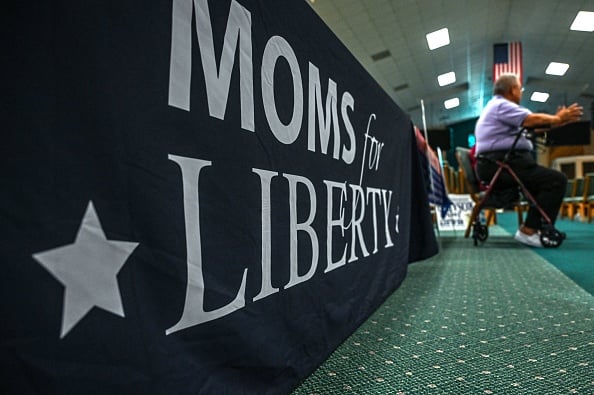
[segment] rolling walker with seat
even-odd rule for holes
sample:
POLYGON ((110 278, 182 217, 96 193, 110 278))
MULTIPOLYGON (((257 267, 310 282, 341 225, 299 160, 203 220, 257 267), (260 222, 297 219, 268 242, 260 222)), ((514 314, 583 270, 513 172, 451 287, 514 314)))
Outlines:
POLYGON ((488 185, 486 190, 479 201, 473 207, 465 234, 466 239, 469 236, 471 229, 475 247, 479 242, 487 241, 489 235, 487 223, 481 223, 480 214, 482 209, 486 207, 492 195, 497 189, 497 181, 503 171, 506 171, 517 183, 521 191, 530 204, 534 206, 539 212, 545 222, 540 231, 540 240, 544 248, 556 248, 560 246, 564 239, 564 235, 554 227, 552 220, 544 211, 507 162, 512 154, 519 139, 528 130, 524 129, 517 134, 510 150, 504 156, 503 160, 496 160, 478 156, 483 160, 487 160, 497 164, 498 168, 488 185))

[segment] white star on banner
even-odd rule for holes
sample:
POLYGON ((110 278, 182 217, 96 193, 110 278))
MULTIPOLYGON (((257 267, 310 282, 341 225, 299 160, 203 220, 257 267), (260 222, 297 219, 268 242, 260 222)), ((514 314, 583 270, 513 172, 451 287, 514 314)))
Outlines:
POLYGON ((117 280, 117 274, 138 244, 134 242, 128 242, 107 240, 104 233, 93 205, 90 200, 83 218, 74 243, 39 253, 33 254, 34 258, 60 282, 65 286, 62 325, 60 338, 62 338, 95 306, 117 315, 125 317, 117 280))

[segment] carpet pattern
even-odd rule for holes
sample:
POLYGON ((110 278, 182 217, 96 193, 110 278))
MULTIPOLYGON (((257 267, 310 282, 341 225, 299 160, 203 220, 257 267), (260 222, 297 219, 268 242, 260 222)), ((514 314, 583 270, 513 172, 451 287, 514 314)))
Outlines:
MULTIPOLYGON (((594 296, 594 261, 593 257, 594 253, 594 223, 587 223, 576 220, 572 221, 566 218, 557 220, 556 225, 558 229, 567 233, 567 238, 560 248, 546 249, 534 249, 535 252, 560 270, 580 286, 594 296)), ((517 219, 514 213, 506 213, 498 214, 498 222, 501 228, 511 233, 515 232, 517 228, 517 219)))
POLYGON ((533 251, 517 243, 501 228, 493 226, 488 241, 478 248, 460 235, 440 234, 441 253, 429 260, 411 265, 406 279, 400 288, 308 378, 294 391, 294 395, 337 394, 594 394, 594 297, 533 251))

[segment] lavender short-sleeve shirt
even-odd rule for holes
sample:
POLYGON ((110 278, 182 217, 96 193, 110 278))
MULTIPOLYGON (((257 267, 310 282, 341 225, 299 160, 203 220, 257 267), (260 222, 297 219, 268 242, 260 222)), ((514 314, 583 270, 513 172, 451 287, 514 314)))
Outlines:
MULTIPOLYGON (((487 104, 477 122, 475 130, 476 144, 476 153, 478 154, 490 151, 503 150, 510 149, 517 134, 520 130, 522 124, 527 115, 531 114, 531 111, 499 95, 495 95, 487 104)), ((533 144, 523 135, 516 144, 516 149, 533 150, 533 144)))

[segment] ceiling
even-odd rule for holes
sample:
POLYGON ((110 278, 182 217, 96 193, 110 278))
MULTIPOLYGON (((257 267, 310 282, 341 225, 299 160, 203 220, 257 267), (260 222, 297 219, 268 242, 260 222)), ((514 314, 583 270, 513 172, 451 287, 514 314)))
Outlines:
POLYGON ((416 126, 424 127, 420 100, 424 103, 427 129, 439 128, 478 117, 482 108, 492 95, 493 44, 520 41, 523 49, 524 94, 521 104, 536 112, 555 112, 557 106, 577 102, 584 106, 586 119, 591 119, 591 106, 594 101, 594 32, 572 31, 569 28, 579 11, 594 11, 594 0, 342 0, 306 0, 343 43, 397 104, 409 114, 416 126), (449 28, 450 44, 430 52, 425 35, 445 27, 449 28), (551 61, 571 64, 567 72, 563 77, 545 74, 545 69, 551 61), (437 82, 437 75, 455 71, 457 82, 441 88, 437 82), (530 101, 530 96, 535 91, 551 93, 548 101, 544 103, 530 101), (443 101, 458 96, 461 106, 449 110, 445 109, 443 101), (377 60, 372 59, 382 54, 387 56, 377 60))

